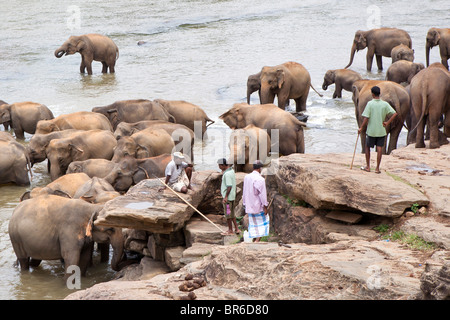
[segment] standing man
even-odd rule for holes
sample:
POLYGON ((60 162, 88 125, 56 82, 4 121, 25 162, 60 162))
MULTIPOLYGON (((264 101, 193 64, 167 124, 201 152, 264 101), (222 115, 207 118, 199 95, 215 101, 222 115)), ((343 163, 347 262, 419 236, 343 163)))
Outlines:
MULTIPOLYGON (((191 188, 190 183, 191 178, 192 174, 192 170, 193 164, 187 163, 184 155, 180 152, 174 152, 172 156, 172 160, 167 165, 165 171, 165 184, 174 190, 178 192, 186 193, 191 188)), ((158 190, 161 191, 165 189, 165 186, 158 190)))
POLYGON ((390 106, 390 104, 380 99, 380 89, 377 85, 371 88, 373 100, 368 102, 362 115, 364 119, 362 124, 358 131, 360 134, 367 125, 366 135, 367 134, 365 150, 366 166, 361 167, 362 170, 370 172, 370 149, 376 145, 377 157, 377 164, 375 173, 379 174, 383 148, 386 136, 387 135, 385 127, 389 125, 394 120, 397 115, 396 111, 390 106), (387 115, 393 114, 388 121, 385 121, 387 115))
POLYGON ((236 186, 236 179, 234 170, 232 168, 231 164, 229 164, 225 158, 223 158, 218 160, 219 167, 222 172, 221 192, 223 199, 224 214, 226 218, 228 226, 227 232, 221 234, 224 235, 233 235, 233 223, 234 225, 236 234, 240 233, 237 223, 235 215, 235 208, 236 186))
POLYGON ((253 242, 260 242, 261 237, 269 235, 269 223, 267 195, 265 180, 261 175, 261 169, 263 165, 260 160, 256 160, 253 164, 253 172, 245 176, 243 186, 243 204, 245 207, 245 211, 248 216, 249 224, 248 232, 250 238, 253 238, 253 242))

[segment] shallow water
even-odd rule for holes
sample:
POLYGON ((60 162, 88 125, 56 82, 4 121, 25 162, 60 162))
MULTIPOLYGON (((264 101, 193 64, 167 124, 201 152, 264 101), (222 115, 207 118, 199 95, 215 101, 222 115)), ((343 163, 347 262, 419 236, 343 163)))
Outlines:
MULTIPOLYGON (((237 1, 127 1, 79 1, 75 3, 51 0, 43 2, 29 1, 3 2, 0 14, 0 99, 9 102, 32 101, 46 104, 56 115, 84 110, 121 100, 141 98, 152 99, 185 100, 201 106, 216 123, 208 128, 208 140, 196 143, 196 169, 216 169, 216 159, 227 155, 227 138, 230 131, 218 117, 235 103, 246 101, 246 83, 248 75, 259 72, 262 66, 280 64, 290 60, 302 63, 310 71, 313 87, 325 96, 321 97, 311 90, 307 104, 308 126, 305 132, 305 153, 354 152, 357 126, 350 92, 343 92, 343 99, 332 99, 334 84, 325 91, 321 89, 324 74, 329 69, 343 68, 349 61, 350 51, 355 31, 379 27, 397 27, 407 30, 411 35, 416 61, 425 63, 425 36, 429 27, 448 27, 449 2, 445 0, 426 2, 413 0, 407 1, 306 1, 288 0, 275 3, 263 0, 237 1), (101 63, 93 62, 93 76, 79 74, 80 55, 67 56, 57 59, 53 53, 70 35, 81 35, 87 33, 101 33, 109 36, 116 42, 120 51, 115 74, 101 74, 101 63), (138 41, 145 41, 144 45, 137 45, 138 41)), ((50 182, 46 169, 46 162, 33 166, 33 181, 31 187, 26 188, 10 185, 0 186, 0 299, 61 299, 71 292, 62 280, 62 269, 59 262, 43 262, 41 267, 24 274, 13 266, 15 258, 8 235, 8 222, 21 194, 27 190, 50 182)), ((365 50, 356 54, 351 69, 360 72, 364 78, 383 79, 390 64, 390 58, 383 58, 384 72, 377 72, 375 61, 372 72, 365 71, 365 50)), ((82 281, 82 289, 99 282, 111 279, 115 273, 105 264, 97 264, 82 281)), ((438 49, 433 48, 430 57, 432 62, 440 61, 438 49)), ((398 145, 404 147, 406 136, 403 132, 398 145)), ((257 93, 253 93, 251 104, 258 104, 257 93)), ((25 145, 31 136, 26 135, 25 145)))

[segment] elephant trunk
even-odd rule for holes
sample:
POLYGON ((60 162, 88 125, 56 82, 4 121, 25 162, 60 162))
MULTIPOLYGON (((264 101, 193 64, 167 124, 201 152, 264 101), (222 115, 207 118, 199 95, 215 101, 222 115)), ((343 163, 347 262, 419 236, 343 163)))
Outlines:
POLYGON ((56 52, 54 53, 57 58, 61 58, 65 53, 66 51, 64 49, 60 48, 54 51, 56 52))
POLYGON ((351 52, 350 61, 346 67, 344 68, 347 69, 353 62, 354 57, 356 50, 357 52, 356 44, 357 43, 354 43, 351 49, 351 52))
POLYGON ((328 87, 328 83, 327 85, 326 81, 324 81, 322 87, 323 90, 326 91, 328 87))
POLYGON ((426 65, 428 68, 429 64, 429 59, 431 46, 428 42, 427 40, 426 47, 426 65))
POLYGON ((251 93, 249 87, 247 90, 247 104, 250 104, 250 96, 252 92, 251 93))

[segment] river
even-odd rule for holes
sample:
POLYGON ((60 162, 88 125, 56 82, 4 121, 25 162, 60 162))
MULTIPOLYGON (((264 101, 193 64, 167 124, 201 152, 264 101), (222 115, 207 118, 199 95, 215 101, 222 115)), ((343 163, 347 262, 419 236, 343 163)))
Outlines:
MULTIPOLYGON (((314 1, 282 0, 275 3, 264 0, 246 0, 98 1, 53 1, 12 0, 0 2, 0 99, 9 103, 31 101, 46 104, 56 115, 91 109, 120 100, 143 98, 150 99, 186 100, 202 107, 215 124, 209 127, 209 139, 196 144, 195 152, 203 153, 202 161, 196 163, 196 169, 217 169, 215 160, 227 154, 226 143, 230 131, 218 117, 236 102, 245 102, 247 76, 259 72, 263 66, 277 65, 289 61, 301 62, 311 74, 312 85, 325 96, 320 96, 311 90, 307 102, 308 126, 305 131, 305 153, 354 152, 357 129, 351 93, 344 91, 342 99, 332 99, 334 84, 324 92, 321 87, 326 70, 342 68, 347 65, 355 31, 381 27, 397 27, 409 32, 415 52, 415 61, 425 63, 425 36, 430 27, 448 27, 449 0, 421 1, 378 1, 322 0, 314 1), (80 54, 56 59, 53 52, 71 35, 80 35, 87 33, 100 33, 111 37, 119 47, 120 53, 115 74, 102 74, 100 62, 93 62, 93 76, 79 74, 80 54)), ((67 288, 62 280, 63 270, 59 262, 43 262, 39 268, 23 273, 13 265, 16 259, 8 235, 9 219, 23 192, 50 182, 44 162, 33 167, 33 180, 30 187, 7 185, 0 186, 0 300, 61 299, 73 291, 67 288)), ((383 80, 391 58, 383 58, 384 71, 378 72, 374 61, 372 73, 365 70, 366 50, 357 52, 351 68, 366 78, 383 80)), ((96 264, 82 281, 82 289, 112 278, 114 273, 107 264, 96 264)), ((440 62, 439 49, 433 48, 430 56, 431 62, 440 62)), ((398 146, 405 146, 406 135, 403 131, 398 146)), ((251 103, 258 104, 257 93, 253 93, 251 103)), ((28 143, 31 135, 27 135, 24 144, 28 143)))

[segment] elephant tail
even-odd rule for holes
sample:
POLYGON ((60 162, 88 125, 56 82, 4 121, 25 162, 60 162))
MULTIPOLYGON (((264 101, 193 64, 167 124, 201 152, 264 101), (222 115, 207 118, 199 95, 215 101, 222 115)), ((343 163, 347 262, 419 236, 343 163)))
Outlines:
POLYGON ((210 122, 210 123, 206 125, 206 128, 215 123, 216 122, 210 119, 210 118, 206 116, 205 120, 206 122, 210 122))
POLYGON ((310 86, 320 97, 323 97, 323 95, 318 92, 312 85, 311 83, 310 86))
POLYGON ((422 102, 421 110, 421 115, 417 122, 415 126, 410 132, 411 132, 415 131, 421 122, 422 121, 424 121, 425 113, 426 115, 427 99, 427 90, 425 82, 425 80, 422 85, 422 90, 421 94, 422 102))
POLYGON ((116 62, 119 58, 119 50, 117 46, 116 47, 116 62))

